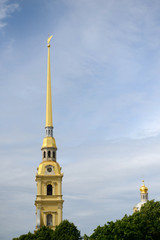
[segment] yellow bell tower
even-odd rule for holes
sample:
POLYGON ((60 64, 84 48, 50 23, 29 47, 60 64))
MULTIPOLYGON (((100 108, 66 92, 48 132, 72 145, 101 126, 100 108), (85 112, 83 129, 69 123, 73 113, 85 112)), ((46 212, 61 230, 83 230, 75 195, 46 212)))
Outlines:
POLYGON ((37 189, 37 194, 35 203, 36 209, 36 229, 39 229, 42 225, 49 226, 53 229, 62 222, 62 210, 63 206, 62 193, 62 180, 63 174, 61 173, 61 169, 59 165, 56 160, 58 155, 56 154, 57 150, 55 139, 53 136, 52 110, 51 87, 50 61, 50 42, 52 36, 48 38, 48 54, 47 77, 47 84, 46 107, 46 122, 45 129, 46 135, 43 140, 43 144, 41 149, 42 151, 42 161, 37 169, 38 171, 36 175, 37 189))

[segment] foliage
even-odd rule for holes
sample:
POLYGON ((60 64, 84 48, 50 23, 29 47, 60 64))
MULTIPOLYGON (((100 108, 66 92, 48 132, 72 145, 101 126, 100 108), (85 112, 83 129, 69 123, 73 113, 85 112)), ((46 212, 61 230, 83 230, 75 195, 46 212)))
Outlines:
POLYGON ((35 236, 34 240, 52 240, 53 236, 52 238, 53 234, 53 230, 48 227, 44 226, 42 227, 38 230, 35 232, 35 236))
POLYGON ((89 237, 85 234, 84 233, 83 240, 89 240, 89 237))
POLYGON ((53 240, 80 240, 82 239, 80 233, 80 232, 74 224, 69 222, 68 220, 64 220, 61 224, 57 226, 54 232, 53 236, 53 240))
POLYGON ((29 232, 30 233, 22 235, 18 238, 13 238, 13 240, 35 240, 34 234, 33 234, 29 232))
POLYGON ((48 227, 44 226, 42 227, 33 234, 29 232, 28 234, 22 235, 18 238, 13 238, 13 240, 52 240, 53 238, 53 230, 48 227))
POLYGON ((94 232, 89 238, 89 240, 156 240, 160 239, 160 202, 154 202, 154 200, 150 201, 143 205, 140 212, 137 212, 130 216, 125 215, 121 220, 117 220, 116 222, 109 222, 105 225, 102 227, 98 226, 94 231, 94 232))
POLYGON ((56 227, 55 231, 54 231, 48 227, 44 226, 42 227, 33 234, 29 232, 30 233, 22 235, 18 238, 13 238, 13 240, 81 240, 80 232, 74 224, 69 222, 68 220, 64 220, 60 225, 56 227))

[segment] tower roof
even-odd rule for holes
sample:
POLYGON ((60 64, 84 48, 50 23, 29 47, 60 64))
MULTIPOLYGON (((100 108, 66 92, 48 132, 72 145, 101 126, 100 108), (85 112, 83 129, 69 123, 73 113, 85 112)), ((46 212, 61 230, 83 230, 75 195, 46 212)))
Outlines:
POLYGON ((143 179, 142 183, 143 183, 140 189, 141 193, 147 193, 148 192, 148 188, 145 186, 144 181, 143 179))

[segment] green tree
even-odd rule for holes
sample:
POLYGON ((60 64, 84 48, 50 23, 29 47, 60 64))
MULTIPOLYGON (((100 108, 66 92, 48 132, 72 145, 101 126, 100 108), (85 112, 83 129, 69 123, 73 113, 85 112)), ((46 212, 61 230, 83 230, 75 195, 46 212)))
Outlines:
POLYGON ((53 233, 54 231, 48 227, 44 226, 42 227, 38 230, 36 231, 34 235, 35 239, 36 240, 52 240, 53 236, 53 233))
POLYGON ((116 222, 108 222, 102 227, 98 226, 94 231, 94 232, 89 238, 89 240, 156 240, 160 239, 160 202, 156 202, 153 200, 148 202, 142 206, 141 211, 135 213, 130 216, 125 215, 121 220, 117 220, 116 222))
POLYGON ((63 220, 61 224, 57 226, 53 234, 53 239, 51 240, 80 240, 82 239, 80 233, 80 232, 74 224, 69 222, 68 220, 63 220))
POLYGON ((44 226, 42 227, 34 233, 30 233, 22 235, 18 238, 13 238, 13 240, 81 240, 80 232, 74 224, 69 222, 68 220, 64 220, 60 225, 56 227, 55 231, 54 231, 48 227, 44 226))
POLYGON ((13 240, 52 240, 53 238, 53 233, 54 231, 48 227, 44 226, 42 227, 34 233, 33 234, 29 232, 30 233, 22 235, 18 238, 13 238, 13 240))
POLYGON ((89 237, 85 234, 84 233, 83 240, 89 240, 89 237))
POLYGON ((21 235, 19 238, 13 238, 13 240, 35 240, 35 234, 33 234, 29 232, 28 233, 28 234, 21 235))

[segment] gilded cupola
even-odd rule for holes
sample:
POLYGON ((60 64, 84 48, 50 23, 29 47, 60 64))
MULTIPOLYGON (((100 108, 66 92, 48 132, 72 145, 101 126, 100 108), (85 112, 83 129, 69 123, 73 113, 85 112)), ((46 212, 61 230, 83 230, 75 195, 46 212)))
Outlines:
POLYGON ((143 183, 140 189, 141 193, 148 193, 148 188, 145 186, 144 181, 143 179, 142 183, 143 183))

